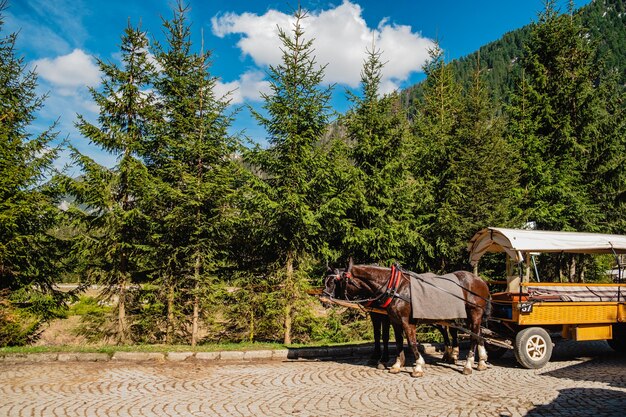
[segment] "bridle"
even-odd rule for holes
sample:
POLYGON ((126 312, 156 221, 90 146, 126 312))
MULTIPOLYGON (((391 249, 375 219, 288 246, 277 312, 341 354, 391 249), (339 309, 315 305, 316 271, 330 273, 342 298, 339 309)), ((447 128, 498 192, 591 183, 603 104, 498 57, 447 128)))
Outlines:
MULTIPOLYGON (((362 299, 349 299, 347 292, 347 288, 353 280, 358 279, 361 281, 358 277, 354 277, 351 271, 346 271, 340 272, 336 269, 336 273, 327 275, 327 278, 331 278, 335 280, 335 286, 341 282, 345 282, 344 301, 363 305, 366 307, 373 307, 386 308, 394 298, 399 298, 409 303, 407 298, 401 295, 397 291, 404 273, 400 267, 393 265, 391 269, 391 275, 388 281, 380 286, 375 292, 379 294, 374 297, 362 299), (385 285, 385 289, 383 291, 383 285, 385 285)), ((331 301, 336 299, 333 295, 328 293, 325 288, 323 293, 329 297, 331 301)))

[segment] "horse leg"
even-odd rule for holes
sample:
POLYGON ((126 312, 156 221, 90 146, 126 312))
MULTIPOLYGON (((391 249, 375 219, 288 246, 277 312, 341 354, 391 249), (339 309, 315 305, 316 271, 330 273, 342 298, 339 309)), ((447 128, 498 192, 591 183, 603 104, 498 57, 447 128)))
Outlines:
MULTIPOLYGON (((479 343, 479 338, 473 335, 470 338, 470 346, 465 365, 463 370, 463 374, 468 375, 472 374, 472 370, 474 363, 474 356, 476 348, 479 343)), ((480 325, 481 321, 482 311, 477 312, 473 310, 468 316, 467 323, 470 330, 477 335, 480 335, 480 325)), ((486 351, 484 356, 486 361, 486 351)), ((484 364, 485 368, 482 370, 486 369, 486 364, 484 364)))
POLYGON ((483 371, 488 369, 487 362, 488 357, 486 349, 484 345, 484 341, 482 340, 478 342, 478 354, 479 360, 477 368, 478 371, 483 371))
POLYGON ((378 369, 385 369, 385 365, 389 360, 389 349, 388 351, 389 343, 390 325, 390 321, 388 315, 381 315, 382 338, 383 348, 382 356, 380 358, 377 365, 378 369))
POLYGON ((404 319, 402 323, 410 346, 414 354, 416 361, 413 370, 411 374, 412 377, 420 377, 424 375, 423 368, 425 362, 419 351, 418 343, 416 336, 416 326, 408 323, 408 319, 405 323, 404 319))
MULTIPOLYGON (((483 371, 487 369, 488 368, 487 364, 488 356, 487 351, 485 347, 485 343, 484 339, 479 339, 478 342, 478 358, 479 360, 477 368, 478 371, 483 371)), ((479 332, 480 332, 480 323, 478 326, 479 332)), ((477 333, 478 334, 480 335, 480 333, 477 333)))
POLYGON ((446 326, 436 325, 442 335, 444 339, 444 344, 445 348, 444 353, 442 357, 442 362, 450 364, 456 364, 459 356, 458 337, 457 338, 458 332, 456 329, 446 326))
POLYGON ((393 326, 396 339, 396 360, 390 369, 389 373, 399 373, 402 367, 404 367, 405 363, 404 343, 403 338, 403 329, 401 325, 395 324, 393 326))
POLYGON ((369 315, 373 326, 374 334, 374 351, 369 360, 368 363, 372 365, 376 365, 378 363, 381 356, 381 348, 380 344, 381 332, 382 321, 380 315, 376 313, 370 312, 369 315))
POLYGON ((441 334, 443 338, 444 344, 444 352, 442 357, 442 361, 445 363, 449 362, 450 358, 451 350, 449 336, 447 330, 444 326, 440 325, 434 325, 434 326, 441 334))
POLYGON ((449 329, 451 336, 452 341, 450 342, 452 343, 451 347, 450 362, 448 363, 454 364, 458 361, 459 355, 458 333, 458 329, 454 328, 449 328, 449 329))

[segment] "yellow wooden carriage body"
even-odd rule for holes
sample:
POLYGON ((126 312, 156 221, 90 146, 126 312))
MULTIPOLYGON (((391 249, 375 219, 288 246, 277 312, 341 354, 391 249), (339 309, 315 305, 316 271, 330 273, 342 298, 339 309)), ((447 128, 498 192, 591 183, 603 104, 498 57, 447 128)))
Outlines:
POLYGON ((510 346, 515 349, 518 360, 524 366, 534 368, 543 366, 545 357, 537 359, 536 366, 532 358, 524 358, 523 348, 539 343, 550 347, 544 350, 550 355, 552 343, 548 332, 559 331, 563 338, 579 341, 592 340, 607 340, 612 347, 617 346, 621 351, 626 345, 626 314, 626 284, 619 283, 607 284, 530 282, 531 253, 572 253, 617 255, 626 253, 626 236, 601 234, 488 228, 478 232, 469 242, 470 261, 474 267, 474 272, 478 273, 478 261, 486 252, 503 252, 507 254, 507 272, 506 291, 492 293, 493 315, 501 329, 508 330, 515 342, 510 346), (584 301, 560 300, 559 292, 583 292, 591 288, 591 295, 596 291, 611 293, 611 297, 591 296, 584 301), (553 295, 536 296, 532 291, 538 287, 553 295), (518 265, 519 275, 512 274, 508 265, 518 265), (520 342, 518 335, 523 332, 525 339, 520 342))

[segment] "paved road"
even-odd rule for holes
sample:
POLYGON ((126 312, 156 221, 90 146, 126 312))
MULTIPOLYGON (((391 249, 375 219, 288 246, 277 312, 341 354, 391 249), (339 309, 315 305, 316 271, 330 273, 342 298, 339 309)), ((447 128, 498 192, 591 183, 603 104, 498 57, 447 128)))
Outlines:
POLYGON ((552 361, 541 370, 520 369, 510 354, 493 362, 490 370, 468 376, 461 375, 461 366, 440 365, 437 355, 427 356, 426 376, 419 379, 412 379, 407 371, 395 376, 369 367, 359 360, 279 361, 217 363, 197 360, 186 362, 78 362, 0 363, 0 416, 347 416, 574 416, 626 416, 626 358, 615 355, 604 342, 558 343, 552 361))

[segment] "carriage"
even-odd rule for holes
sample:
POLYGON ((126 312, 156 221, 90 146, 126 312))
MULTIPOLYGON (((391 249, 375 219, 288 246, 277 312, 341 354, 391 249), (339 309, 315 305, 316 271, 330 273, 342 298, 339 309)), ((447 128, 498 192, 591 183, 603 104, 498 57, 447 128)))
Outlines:
POLYGON ((492 314, 483 333, 496 342, 487 349, 491 358, 503 354, 507 348, 513 349, 517 360, 523 366, 530 369, 543 367, 550 359, 553 346, 552 335, 559 333, 562 338, 578 341, 606 340, 613 349, 626 353, 626 284, 621 284, 622 270, 618 255, 626 253, 626 236, 588 233, 543 231, 494 228, 486 228, 476 233, 468 244, 471 263, 474 267, 474 274, 479 272, 479 260, 488 252, 502 252, 506 254, 507 264, 507 277, 504 291, 492 292, 492 314), (609 254, 615 256, 617 263, 617 284, 547 282, 539 276, 535 261, 537 255, 543 253, 578 254, 609 254))
MULTIPOLYGON (((626 284, 621 283, 623 273, 619 255, 626 254, 626 236, 588 233, 543 231, 496 228, 491 227, 478 231, 468 243, 470 262, 474 268, 473 276, 478 277, 480 260, 487 252, 504 253, 506 257, 506 281, 500 282, 505 286, 504 291, 491 291, 491 315, 473 331, 455 322, 439 323, 464 332, 480 342, 479 351, 484 344, 492 359, 503 354, 509 349, 514 351, 517 361, 524 367, 531 369, 542 368, 550 359, 553 347, 553 336, 559 334, 563 338, 577 341, 606 340, 611 347, 617 351, 626 352, 626 284), (535 259, 540 253, 575 254, 612 254, 617 262, 617 283, 606 284, 581 282, 577 283, 546 282, 539 274, 535 259)), ((333 298, 331 293, 326 293, 326 300, 338 304, 386 314, 388 310, 372 307, 370 303, 366 304, 333 298)), ((386 292, 392 298, 398 298, 400 304, 408 305, 408 301, 399 295, 387 284, 384 291, 376 299, 386 292)), ((341 275, 335 270, 333 277, 341 278, 349 269, 341 275)), ((475 301, 469 303, 468 307, 476 306, 475 301)), ((402 273, 415 275, 408 270, 402 273)), ((389 282, 393 281, 393 271, 389 282)))

